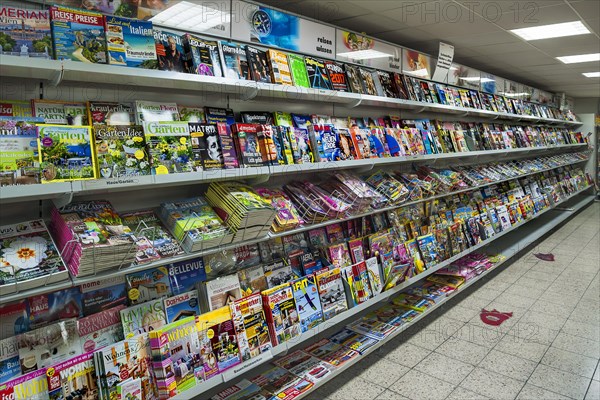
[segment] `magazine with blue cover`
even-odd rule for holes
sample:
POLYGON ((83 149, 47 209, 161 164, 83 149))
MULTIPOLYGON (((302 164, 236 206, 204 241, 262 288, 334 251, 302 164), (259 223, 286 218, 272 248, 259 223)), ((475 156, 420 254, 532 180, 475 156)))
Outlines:
POLYGON ((119 65, 139 68, 152 69, 156 69, 158 65, 156 47, 153 32, 153 27, 152 22, 107 15, 105 18, 106 24, 106 35, 108 50, 108 63, 112 65, 119 65))
POLYGON ((189 317, 193 317, 200 314, 200 311, 198 297, 198 293, 195 289, 188 292, 177 294, 171 297, 164 299, 164 305, 167 321, 169 324, 189 317))
POLYGON ((305 332, 313 328, 323 321, 323 312, 314 275, 307 275, 291 282, 292 287, 300 322, 302 332, 305 332))
POLYGON ((172 294, 175 295, 190 291, 196 289, 196 284, 200 282, 206 281, 206 272, 202 257, 192 259, 170 264, 166 266, 169 272, 169 281, 172 294))

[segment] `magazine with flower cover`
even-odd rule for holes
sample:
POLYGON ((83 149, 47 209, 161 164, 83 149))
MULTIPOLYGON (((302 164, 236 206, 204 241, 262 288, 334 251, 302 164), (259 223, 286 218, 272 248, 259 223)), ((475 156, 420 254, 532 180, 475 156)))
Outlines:
POLYGON ((150 175, 150 164, 147 152, 143 128, 138 125, 94 125, 93 130, 95 141, 96 156, 97 158, 98 176, 105 179, 145 175, 150 175))
POLYGON ((121 322, 123 326, 123 332, 126 338, 127 338, 154 330, 159 328, 166 324, 166 316, 162 298, 139 304, 120 310, 121 322))
POLYGON ((44 119, 33 117, 0 117, 0 155, 0 186, 35 184, 40 183, 40 171, 37 145, 36 141, 37 137, 37 130, 36 123, 43 123, 44 119))
POLYGON ((145 122, 143 126, 148 150, 150 157, 151 170, 153 175, 159 175, 173 173, 192 172, 193 168, 193 156, 188 123, 184 121, 171 121, 167 122, 145 122))
POLYGON ((44 221, 40 219, 0 227, 0 291, 2 295, 19 290, 26 290, 67 279, 68 274, 66 268, 54 242, 47 229, 44 221))

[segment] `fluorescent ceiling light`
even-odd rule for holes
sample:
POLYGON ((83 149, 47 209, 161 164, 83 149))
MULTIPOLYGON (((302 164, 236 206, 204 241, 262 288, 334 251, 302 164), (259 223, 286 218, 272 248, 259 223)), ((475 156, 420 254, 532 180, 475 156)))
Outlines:
POLYGON ((600 72, 589 72, 587 73, 583 73, 583 75, 589 78, 600 77, 600 72))
POLYGON ((459 77, 460 80, 462 80, 470 82, 478 82, 482 79, 479 77, 459 77))
POLYGON ((510 30, 513 33, 527 41, 561 37, 572 36, 591 33, 587 27, 580 21, 570 22, 546 25, 510 30))
POLYGON ((154 24, 171 27, 183 30, 188 30, 194 32, 202 32, 221 24, 229 23, 230 19, 230 14, 212 8, 190 3, 186 1, 182 1, 161 12, 150 19, 154 24))
POLYGON ((482 77, 480 81, 483 83, 490 82, 495 82, 495 80, 493 79, 487 78, 484 77, 483 79, 482 77))
POLYGON ((529 94, 527 93, 516 93, 502 92, 498 94, 500 94, 509 97, 519 97, 526 96, 529 94))
POLYGON ((600 53, 590 53, 592 54, 575 55, 569 56, 555 57, 559 60, 566 64, 577 63, 597 61, 600 61, 600 53))
POLYGON ((370 49, 368 50, 362 50, 343 53, 337 53, 338 56, 342 56, 351 59, 356 60, 360 60, 373 58, 377 58, 392 57, 392 55, 375 50, 370 49))
POLYGON ((403 73, 411 75, 413 75, 421 77, 426 77, 429 75, 427 69, 423 68, 424 69, 421 69, 413 71, 403 70, 403 73))

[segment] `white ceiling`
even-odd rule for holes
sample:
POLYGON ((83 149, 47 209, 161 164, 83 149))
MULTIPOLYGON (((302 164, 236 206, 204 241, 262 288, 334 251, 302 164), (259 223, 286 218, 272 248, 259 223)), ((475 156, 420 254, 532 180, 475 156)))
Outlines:
POLYGON ((572 97, 600 97, 600 78, 586 78, 580 73, 600 71, 600 62, 592 62, 566 65, 554 58, 558 56, 592 53, 600 53, 600 0, 409 0, 257 0, 265 4, 395 43, 436 56, 440 40, 454 45, 456 62, 545 90, 553 92, 563 92, 572 97), (593 33, 584 35, 526 42, 507 31, 513 29, 571 21, 582 20, 593 33))

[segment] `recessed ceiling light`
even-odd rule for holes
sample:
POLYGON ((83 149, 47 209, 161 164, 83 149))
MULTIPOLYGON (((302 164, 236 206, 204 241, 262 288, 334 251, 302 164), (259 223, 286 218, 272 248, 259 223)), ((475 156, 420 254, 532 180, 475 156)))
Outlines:
POLYGON ((600 77, 600 72, 589 72, 587 73, 583 73, 583 75, 589 78, 600 77))
POLYGON ((597 61, 600 61, 600 53, 590 53, 592 54, 588 54, 568 56, 556 57, 559 60, 566 64, 577 63, 597 61))
POLYGON ((373 58, 377 58, 392 57, 392 55, 375 50, 369 49, 371 50, 362 50, 343 53, 337 53, 338 56, 342 56, 351 59, 356 60, 360 60, 373 58))
POLYGON ((580 21, 570 22, 546 25, 510 30, 513 33, 527 41, 561 37, 572 36, 591 33, 587 27, 580 21))

